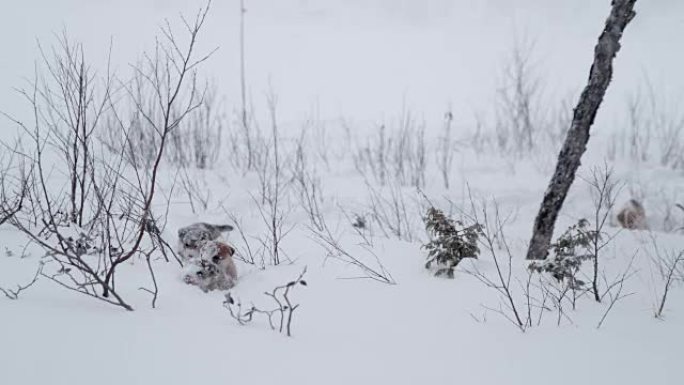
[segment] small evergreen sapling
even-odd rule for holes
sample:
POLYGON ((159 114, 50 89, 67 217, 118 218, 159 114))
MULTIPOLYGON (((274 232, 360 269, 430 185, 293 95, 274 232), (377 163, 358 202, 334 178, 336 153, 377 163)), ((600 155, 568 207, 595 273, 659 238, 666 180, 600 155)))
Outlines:
POLYGON ((449 278, 454 278, 454 268, 465 258, 477 258, 480 251, 477 244, 480 228, 479 224, 466 227, 462 222, 449 218, 440 210, 430 206, 426 215, 423 219, 427 230, 430 235, 431 240, 422 247, 428 251, 426 266, 428 270, 434 265, 437 269, 434 276, 446 276, 449 278))
POLYGON ((592 245, 594 245, 597 240, 598 235, 596 231, 589 230, 589 222, 585 219, 581 219, 578 223, 568 228, 551 247, 554 256, 544 260, 531 262, 529 269, 538 273, 550 273, 558 282, 564 282, 572 289, 579 289, 585 286, 585 282, 576 278, 582 263, 595 257, 591 250, 592 245))

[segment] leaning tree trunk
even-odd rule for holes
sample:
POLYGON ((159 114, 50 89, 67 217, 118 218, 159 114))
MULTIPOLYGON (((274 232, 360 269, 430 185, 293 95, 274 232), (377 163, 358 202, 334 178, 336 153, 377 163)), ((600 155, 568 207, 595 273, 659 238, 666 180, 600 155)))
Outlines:
POLYGON ((613 70, 612 65, 615 57, 620 48, 620 40, 624 30, 635 15, 634 8, 635 0, 613 0, 611 12, 595 48, 593 64, 591 68, 588 83, 581 95, 573 116, 572 123, 560 153, 554 174, 547 189, 539 212, 536 218, 533 230, 533 234, 527 254, 527 259, 546 259, 557 217, 574 179, 590 136, 590 128, 593 124, 598 110, 602 102, 612 77, 613 70))

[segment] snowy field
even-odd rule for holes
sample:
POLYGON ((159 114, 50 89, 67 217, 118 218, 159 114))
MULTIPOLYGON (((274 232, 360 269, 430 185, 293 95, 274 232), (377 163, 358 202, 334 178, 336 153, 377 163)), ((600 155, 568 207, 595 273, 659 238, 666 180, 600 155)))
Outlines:
MULTIPOLYGON (((683 55, 677 44, 684 29, 684 4, 674 0, 637 1, 637 16, 626 29, 611 85, 595 123, 587 153, 557 223, 554 240, 584 217, 594 227, 603 217, 597 275, 599 304, 591 291, 593 260, 586 260, 575 273, 586 285, 574 289, 544 273, 532 273, 525 256, 533 224, 578 96, 585 84, 595 43, 610 9, 609 0, 352 0, 245 1, 245 73, 248 130, 243 125, 241 103, 239 0, 214 1, 197 38, 196 60, 218 48, 182 85, 178 103, 168 113, 179 123, 154 169, 160 138, 152 125, 163 125, 165 106, 155 104, 155 89, 135 86, 155 81, 145 61, 177 53, 159 29, 169 27, 181 48, 189 45, 181 14, 191 26, 204 2, 185 0, 60 1, 32 0, 6 6, 0 17, 0 113, 0 167, 3 177, 3 210, 16 199, 22 169, 35 186, 16 218, 0 225, 0 285, 8 294, 0 296, 0 384, 181 384, 185 383, 308 384, 622 384, 681 384, 684 374, 679 366, 684 350, 684 205, 684 172, 683 55), (57 230, 74 237, 102 219, 123 229, 122 249, 134 250, 140 214, 154 185, 149 207, 160 237, 143 232, 140 248, 116 268, 115 291, 134 312, 104 301, 97 283, 120 255, 106 249, 83 256, 98 278, 75 274, 75 266, 61 266, 49 220, 69 210, 71 164, 58 133, 70 118, 61 119, 68 105, 50 72, 58 73, 62 31, 82 46, 96 102, 87 109, 93 129, 85 204, 85 222, 57 230), (226 305, 226 292, 204 292, 183 282, 183 270, 160 240, 175 248, 178 229, 198 221, 236 226, 226 239, 237 249, 238 284, 229 292, 235 303, 226 305), (461 261, 451 280, 425 268, 429 236, 423 218, 431 205, 467 225, 481 224, 480 258, 461 261), (305 285, 295 284, 288 295, 296 307, 290 338, 260 312, 242 325, 251 304, 265 311, 279 306, 265 293, 294 280, 305 270, 305 285), (642 202, 646 213, 646 229, 621 229, 615 214, 630 198, 642 202), (610 174, 613 204, 598 204, 595 183, 610 174), (42 276, 13 299, 13 288, 30 282, 43 262, 42 276), (111 195, 111 216, 98 209, 98 197, 111 195), (192 80, 208 97, 193 99, 192 80), (29 101, 37 78, 36 111, 29 101), (46 143, 39 165, 36 143, 46 143), (109 99, 104 80, 113 73, 109 99), (200 106, 183 115, 194 100, 200 106)), ((89 243, 105 248, 101 231, 92 232, 89 243)))

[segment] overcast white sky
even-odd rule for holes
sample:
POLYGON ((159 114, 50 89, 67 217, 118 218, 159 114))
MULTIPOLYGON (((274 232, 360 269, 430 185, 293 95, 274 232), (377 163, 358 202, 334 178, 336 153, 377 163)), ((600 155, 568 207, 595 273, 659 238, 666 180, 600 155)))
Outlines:
MULTIPOLYGON (((449 104, 461 116, 471 117, 474 111, 483 110, 490 104, 506 57, 517 36, 536 41, 534 57, 540 73, 549 79, 547 89, 558 95, 579 90, 585 80, 594 42, 606 16, 610 0, 312 0, 246 0, 249 11, 247 15, 248 75, 252 97, 258 104, 270 84, 280 97, 282 117, 299 120, 317 104, 325 117, 344 116, 360 119, 378 119, 399 112, 403 103, 427 116, 441 116, 449 104)), ((158 24, 168 17, 172 23, 180 12, 191 12, 204 2, 193 0, 25 0, 6 2, 0 14, 0 109, 12 111, 18 109, 16 96, 11 89, 22 84, 22 77, 30 76, 37 56, 36 39, 48 46, 53 40, 53 34, 65 28, 71 37, 82 41, 96 66, 103 64, 110 37, 114 39, 114 60, 121 71, 152 41, 158 24)), ((608 103, 618 105, 647 75, 657 88, 676 94, 684 86, 682 44, 684 33, 684 0, 639 0, 637 20, 628 29, 608 103)), ((238 28, 238 0, 216 0, 202 42, 202 48, 221 47, 205 68, 204 75, 214 81, 230 103, 236 101, 238 82, 237 32, 238 28)))

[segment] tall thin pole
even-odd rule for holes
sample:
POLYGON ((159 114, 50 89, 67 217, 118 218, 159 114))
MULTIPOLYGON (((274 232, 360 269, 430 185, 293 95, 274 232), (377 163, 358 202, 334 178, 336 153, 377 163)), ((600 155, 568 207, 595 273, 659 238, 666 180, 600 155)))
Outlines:
POLYGON ((251 170, 253 163, 253 155, 251 143, 251 138, 248 126, 248 119, 246 95, 246 75, 245 52, 245 15, 246 11, 244 0, 240 0, 240 75, 241 97, 241 121, 244 132, 247 149, 247 157, 248 159, 247 170, 251 170))

